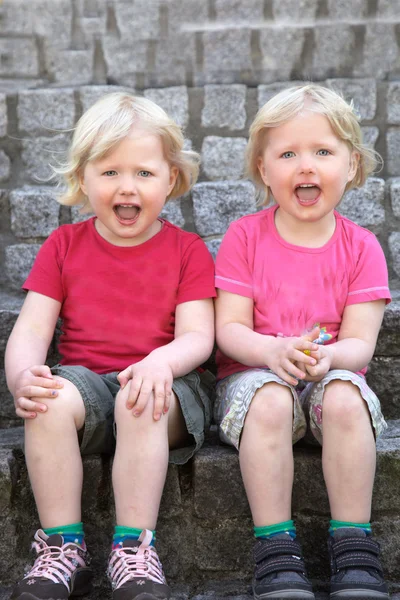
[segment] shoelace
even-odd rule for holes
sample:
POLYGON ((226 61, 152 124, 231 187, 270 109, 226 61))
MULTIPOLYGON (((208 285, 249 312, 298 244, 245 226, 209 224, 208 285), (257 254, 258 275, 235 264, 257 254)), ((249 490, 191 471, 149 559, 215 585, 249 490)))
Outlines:
POLYGON ((155 550, 153 547, 143 544, 140 546, 118 548, 112 551, 109 564, 108 573, 114 589, 121 587, 128 581, 136 579, 149 579, 154 582, 162 584, 166 583, 161 563, 155 550))
POLYGON ((62 547, 54 546, 49 546, 41 539, 35 535, 36 540, 32 545, 33 549, 37 552, 38 555, 32 568, 26 576, 26 578, 41 577, 48 579, 56 583, 61 583, 65 585, 70 592, 70 586, 71 576, 77 567, 86 567, 85 561, 71 545, 62 547))

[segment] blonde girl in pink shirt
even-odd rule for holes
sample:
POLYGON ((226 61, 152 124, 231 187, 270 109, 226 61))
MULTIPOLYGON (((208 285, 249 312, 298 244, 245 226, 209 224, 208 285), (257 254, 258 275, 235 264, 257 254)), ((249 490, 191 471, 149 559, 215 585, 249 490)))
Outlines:
POLYGON ((385 255, 374 235, 335 212, 346 190, 363 184, 376 165, 375 153, 363 145, 360 127, 352 106, 333 91, 313 84, 288 89, 278 94, 260 109, 251 127, 247 153, 247 172, 268 201, 274 199, 273 206, 232 223, 222 243, 216 264, 217 305, 218 381, 215 414, 222 440, 238 448, 241 471, 254 523, 256 541, 253 589, 255 599, 290 598, 315 598, 306 572, 291 513, 293 474, 293 444, 309 431, 322 446, 322 464, 331 510, 328 544, 332 567, 331 598, 389 598, 379 559, 379 547, 371 535, 370 517, 375 468, 375 439, 386 427, 378 399, 366 383, 364 373, 373 355, 386 303, 390 301, 385 255))

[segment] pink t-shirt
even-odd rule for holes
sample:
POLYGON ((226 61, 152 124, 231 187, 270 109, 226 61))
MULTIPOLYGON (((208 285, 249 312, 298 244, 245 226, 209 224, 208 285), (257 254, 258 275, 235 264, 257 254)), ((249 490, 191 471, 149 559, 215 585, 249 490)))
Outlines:
MULTIPOLYGON (((232 293, 251 298, 254 302, 254 330, 259 333, 275 336, 299 336, 311 329, 316 322, 333 336, 330 343, 336 342, 344 309, 348 305, 382 299, 390 300, 387 266, 383 251, 374 234, 335 212, 336 228, 332 237, 324 246, 317 248, 295 246, 283 240, 276 230, 274 216, 278 205, 274 206, 254 214, 246 216, 231 224, 222 242, 216 261, 216 287, 232 293)), ((217 352, 218 379, 249 368, 217 352)))

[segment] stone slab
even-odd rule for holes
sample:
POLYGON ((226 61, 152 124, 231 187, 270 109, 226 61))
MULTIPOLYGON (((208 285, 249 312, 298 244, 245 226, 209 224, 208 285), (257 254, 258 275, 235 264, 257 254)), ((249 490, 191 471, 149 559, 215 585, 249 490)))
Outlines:
POLYGON ((23 167, 21 174, 21 179, 37 184, 43 185, 49 182, 54 175, 54 173, 50 165, 57 165, 65 159, 71 135, 67 134, 59 134, 52 137, 44 137, 37 135, 31 138, 25 137, 22 140, 22 148, 21 155, 23 167))
POLYGON ((347 192, 338 207, 338 211, 343 215, 361 226, 369 229, 375 233, 385 221, 385 210, 383 205, 385 190, 385 183, 382 178, 369 177, 363 187, 359 189, 353 189, 347 192))
POLYGON ((376 80, 372 78, 358 79, 350 79, 336 78, 326 80, 327 87, 328 86, 343 96, 346 101, 349 102, 353 101, 355 108, 359 115, 361 120, 371 120, 375 117, 377 108, 377 85, 376 80))
POLYGON ((29 132, 38 131, 44 134, 43 130, 57 131, 69 129, 73 127, 75 123, 75 103, 73 90, 69 89, 46 89, 42 90, 29 90, 23 91, 19 94, 17 110, 18 120, 20 130, 29 132))
POLYGON ((6 98, 6 94, 2 93, 0 93, 0 137, 4 137, 5 136, 7 132, 8 120, 7 109, 6 98))
POLYGON ((202 146, 202 169, 209 180, 229 180, 238 179, 243 175, 244 167, 245 150, 247 145, 247 138, 208 136, 204 138, 202 146))
POLYGON ((157 104, 167 112, 167 113, 179 126, 184 127, 188 124, 189 118, 189 103, 188 90, 186 86, 175 86, 173 87, 158 89, 146 89, 144 92, 144 96, 157 104))
POLYGON ((59 222, 60 204, 55 200, 53 192, 44 188, 27 188, 25 189, 15 190, 10 193, 11 227, 14 234, 20 238, 24 238, 47 237, 55 229, 59 226, 59 222))
POLYGON ((230 130, 240 130, 244 128, 246 123, 246 86, 238 84, 226 86, 222 85, 206 85, 204 88, 204 106, 201 116, 201 123, 203 127, 209 127, 222 128, 226 127, 230 130))

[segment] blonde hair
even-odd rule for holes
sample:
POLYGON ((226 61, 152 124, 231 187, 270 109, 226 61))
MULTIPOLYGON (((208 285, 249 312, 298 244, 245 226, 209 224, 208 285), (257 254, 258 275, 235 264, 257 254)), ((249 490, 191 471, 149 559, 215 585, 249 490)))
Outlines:
POLYGON ((246 162, 245 173, 255 184, 259 192, 260 204, 267 205, 271 199, 271 190, 262 180, 258 167, 258 160, 262 154, 265 147, 268 128, 277 127, 284 124, 297 116, 304 110, 309 110, 326 116, 336 136, 348 144, 349 150, 358 153, 359 157, 356 173, 352 181, 347 184, 345 191, 352 188, 361 186, 365 183, 366 179, 382 162, 380 155, 375 151, 364 144, 358 118, 354 109, 353 102, 347 103, 339 94, 332 90, 316 84, 307 84, 301 86, 291 87, 277 94, 266 103, 258 112, 250 128, 248 144, 246 150, 246 162))
POLYGON ((57 198, 60 203, 69 206, 86 203, 87 199, 80 187, 80 182, 84 169, 88 162, 100 159, 111 151, 137 126, 147 129, 152 133, 160 136, 166 161, 178 169, 178 175, 174 186, 168 198, 177 197, 187 192, 197 180, 199 169, 199 156, 196 152, 183 149, 184 137, 181 128, 168 116, 166 112, 151 100, 125 93, 111 93, 101 98, 84 113, 77 123, 65 163, 53 168, 61 184, 66 183, 67 189, 57 198))

